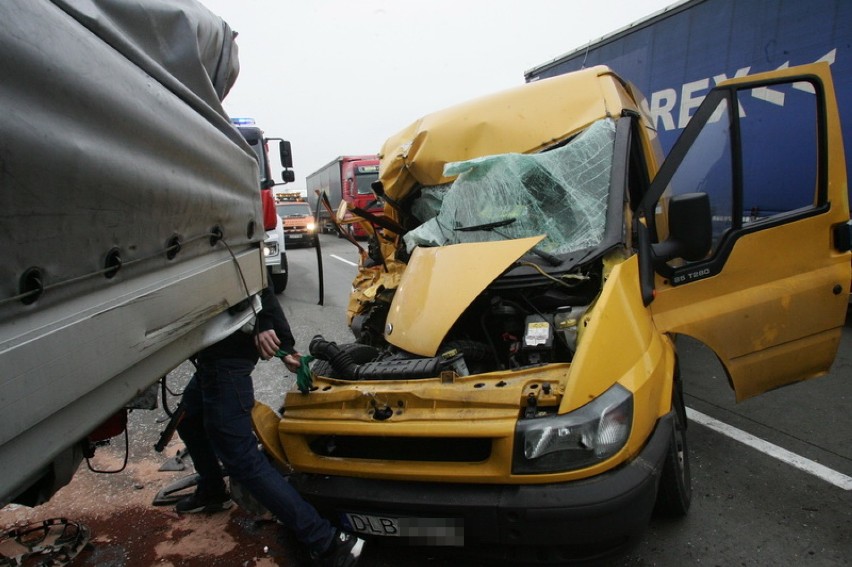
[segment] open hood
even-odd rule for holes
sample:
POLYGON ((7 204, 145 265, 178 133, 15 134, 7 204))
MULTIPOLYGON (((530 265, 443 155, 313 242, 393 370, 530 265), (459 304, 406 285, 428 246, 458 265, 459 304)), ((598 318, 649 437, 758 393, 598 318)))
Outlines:
POLYGON ((414 354, 429 357, 436 355, 441 342, 454 323, 475 298, 495 279, 513 263, 542 240, 543 235, 514 240, 459 244, 450 246, 427 248, 420 247, 416 248, 403 275, 391 305, 385 332, 387 342, 414 354))

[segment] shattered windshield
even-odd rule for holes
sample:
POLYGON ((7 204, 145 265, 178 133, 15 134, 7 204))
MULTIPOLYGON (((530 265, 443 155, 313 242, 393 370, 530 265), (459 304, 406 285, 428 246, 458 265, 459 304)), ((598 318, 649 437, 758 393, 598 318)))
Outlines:
POLYGON ((539 248, 552 254, 562 254, 598 245, 604 236, 616 124, 609 118, 595 123, 565 146, 539 154, 504 154, 445 164, 444 176, 458 176, 451 185, 423 188, 420 199, 412 206, 412 213, 425 222, 405 235, 406 248, 410 251, 416 246, 440 246, 461 243, 514 239, 544 234, 546 238, 539 244, 539 248))

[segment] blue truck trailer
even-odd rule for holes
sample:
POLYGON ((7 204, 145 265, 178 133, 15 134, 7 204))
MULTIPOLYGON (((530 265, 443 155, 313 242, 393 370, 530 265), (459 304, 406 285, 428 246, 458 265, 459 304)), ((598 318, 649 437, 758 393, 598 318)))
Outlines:
MULTIPOLYGON (((830 64, 841 115, 843 136, 846 141, 846 162, 851 164, 852 116, 852 3, 848 0, 815 0, 808 2, 781 0, 687 0, 673 4, 643 19, 525 72, 525 81, 530 82, 601 64, 608 65, 622 77, 636 85, 646 98, 642 106, 650 115, 664 151, 668 151, 708 91, 717 84, 727 79, 824 60, 830 64)), ((758 120, 776 108, 795 102, 790 100, 797 92, 784 93, 771 87, 757 90, 742 105, 742 112, 758 120)), ((760 215, 791 208, 782 190, 755 200, 744 213, 760 215)), ((779 179, 776 187, 784 187, 785 171, 764 171, 765 175, 779 179)), ((780 122, 777 139, 785 139, 784 125, 780 122)), ((792 154, 797 141, 789 140, 792 154)), ((803 92, 810 88, 803 83, 798 85, 803 92)))

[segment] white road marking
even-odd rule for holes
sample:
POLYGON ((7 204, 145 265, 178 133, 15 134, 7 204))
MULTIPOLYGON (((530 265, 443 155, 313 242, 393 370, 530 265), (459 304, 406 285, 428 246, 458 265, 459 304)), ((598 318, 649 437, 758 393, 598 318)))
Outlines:
POLYGON ((350 265, 353 266, 357 267, 358 264, 349 260, 343 258, 333 254, 330 255, 330 256, 340 261, 350 265))
POLYGON ((690 408, 686 408, 687 416, 690 420, 705 426, 790 465, 824 480, 844 490, 852 490, 852 477, 848 476, 754 436, 746 432, 724 423, 690 408))

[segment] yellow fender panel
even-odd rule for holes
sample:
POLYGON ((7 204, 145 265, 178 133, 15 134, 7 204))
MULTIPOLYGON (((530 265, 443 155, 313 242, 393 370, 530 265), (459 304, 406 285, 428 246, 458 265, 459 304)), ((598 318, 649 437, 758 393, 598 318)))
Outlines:
POLYGON ((278 429, 280 418, 271 408, 260 402, 256 401, 252 410, 252 419, 254 430, 264 449, 271 457, 280 470, 287 472, 291 472, 292 470, 280 441, 278 434, 278 429))
POLYGON ((583 333, 571 367, 571 375, 567 381, 560 413, 572 411, 598 397, 616 381, 633 393, 635 410, 633 428, 628 449, 629 454, 638 453, 659 418, 670 410, 675 362, 675 350, 671 340, 656 328, 648 310, 643 304, 640 293, 638 261, 635 255, 613 267, 608 275, 601 294, 582 321, 583 333))

